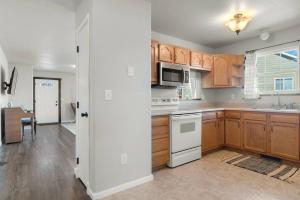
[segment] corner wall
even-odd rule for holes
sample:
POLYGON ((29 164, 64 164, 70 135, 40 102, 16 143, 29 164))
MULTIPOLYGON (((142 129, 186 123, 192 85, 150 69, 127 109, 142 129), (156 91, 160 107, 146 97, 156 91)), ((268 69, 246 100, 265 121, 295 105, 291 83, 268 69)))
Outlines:
POLYGON ((151 7, 150 3, 142 0, 126 0, 122 1, 116 0, 93 0, 92 12, 90 25, 90 29, 92 36, 90 40, 92 47, 90 63, 91 82, 91 96, 92 124, 91 157, 92 170, 90 175, 93 179, 90 184, 93 193, 99 198, 123 188, 128 187, 128 183, 134 184, 141 183, 140 180, 151 180, 152 176, 151 165, 151 121, 150 102, 151 96, 150 79, 151 53, 150 49, 151 39, 151 7), (105 101, 104 96, 104 90, 112 90, 113 98, 111 101, 105 101), (121 154, 125 153, 128 157, 128 163, 125 165, 121 165, 121 154), (134 67, 136 76, 130 77, 127 74, 128 67, 134 67))

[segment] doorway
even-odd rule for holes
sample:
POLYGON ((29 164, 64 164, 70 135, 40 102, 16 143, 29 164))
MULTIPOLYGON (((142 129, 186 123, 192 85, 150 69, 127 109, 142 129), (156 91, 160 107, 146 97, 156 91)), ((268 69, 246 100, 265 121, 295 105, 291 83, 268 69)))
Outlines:
POLYGON ((33 89, 33 101, 34 111, 37 123, 40 124, 52 124, 61 123, 61 79, 57 78, 34 77, 33 80, 34 84, 33 89))
POLYGON ((89 183, 89 163, 90 159, 89 152, 89 142, 90 138, 89 133, 90 129, 89 110, 89 92, 90 88, 89 79, 89 16, 87 16, 77 30, 76 34, 77 44, 77 72, 76 70, 77 78, 76 82, 77 88, 77 112, 76 122, 77 128, 76 139, 77 147, 76 151, 77 155, 77 177, 79 177, 84 184, 88 187, 89 183))

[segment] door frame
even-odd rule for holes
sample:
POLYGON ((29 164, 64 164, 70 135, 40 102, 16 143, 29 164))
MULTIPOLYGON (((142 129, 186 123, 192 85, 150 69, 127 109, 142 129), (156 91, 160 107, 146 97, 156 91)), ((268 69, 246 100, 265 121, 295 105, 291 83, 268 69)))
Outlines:
MULTIPOLYGON (((79 99, 79 82, 78 84, 79 78, 79 56, 80 48, 78 53, 77 51, 76 54, 76 139, 75 144, 76 142, 75 148, 76 146, 75 154, 76 156, 77 164, 74 170, 75 177, 80 179, 79 168, 79 164, 80 160, 79 155, 80 147, 79 134, 79 127, 78 125, 80 117, 79 109, 77 105, 78 105, 79 99)), ((91 93, 91 82, 90 80, 91 76, 90 59, 89 61, 88 70, 89 78, 88 76, 89 84, 89 115, 88 120, 89 126, 88 139, 89 143, 88 150, 89 155, 88 170, 88 180, 86 184, 82 182, 85 187, 89 190, 90 190, 89 181, 90 183, 90 164, 91 150, 90 152, 91 145, 90 140, 91 142, 91 135, 92 131, 91 130, 92 126, 91 113, 91 97, 90 99, 91 93)), ((88 29, 88 33, 89 49, 90 49, 90 26, 89 13, 88 13, 77 28, 75 32, 76 42, 76 49, 79 45, 79 33, 85 25, 86 25, 88 29)), ((90 56, 90 50, 89 51, 89 58, 90 56)))
POLYGON ((34 82, 38 79, 47 80, 57 80, 58 82, 58 123, 43 123, 38 125, 45 125, 56 124, 60 124, 61 122, 61 78, 44 77, 33 77, 33 112, 35 117, 36 117, 35 113, 36 107, 36 97, 35 86, 36 82, 34 82))

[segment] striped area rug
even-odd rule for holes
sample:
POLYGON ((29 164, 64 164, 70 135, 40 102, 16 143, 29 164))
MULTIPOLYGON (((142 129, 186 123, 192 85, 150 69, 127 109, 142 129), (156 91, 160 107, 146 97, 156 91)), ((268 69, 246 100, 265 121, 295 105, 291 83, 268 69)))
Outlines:
POLYGON ((224 160, 225 163, 229 164, 252 171, 275 178, 281 180, 285 181, 289 178, 293 176, 298 170, 298 168, 287 165, 281 163, 280 160, 264 157, 258 157, 250 155, 248 155, 238 154, 230 158, 224 160))

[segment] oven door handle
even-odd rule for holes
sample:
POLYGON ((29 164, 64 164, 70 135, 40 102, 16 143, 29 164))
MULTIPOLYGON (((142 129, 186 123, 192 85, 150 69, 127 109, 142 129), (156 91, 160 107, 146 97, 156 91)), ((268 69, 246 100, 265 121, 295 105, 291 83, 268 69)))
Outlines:
POLYGON ((201 119, 202 117, 202 115, 198 115, 200 114, 196 115, 187 115, 175 116, 171 116, 171 120, 174 121, 182 120, 191 119, 201 119))

